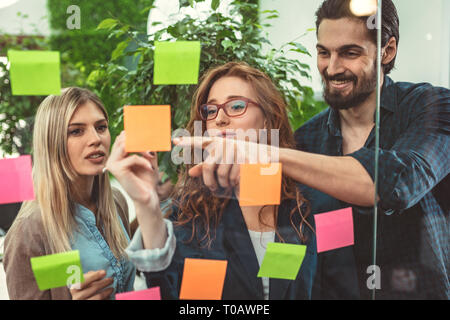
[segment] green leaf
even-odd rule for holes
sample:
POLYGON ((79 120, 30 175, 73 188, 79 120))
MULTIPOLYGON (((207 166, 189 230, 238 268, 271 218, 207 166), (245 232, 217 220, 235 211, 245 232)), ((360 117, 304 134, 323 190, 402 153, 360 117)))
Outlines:
POLYGON ((310 70, 310 66, 306 64, 302 63, 300 63, 298 64, 302 67, 301 68, 308 70, 310 70))
POLYGON ((311 57, 311 55, 307 49, 302 44, 294 42, 291 42, 290 45, 295 47, 295 49, 291 49, 290 51, 293 51, 305 54, 311 57))
POLYGON ((272 15, 271 15, 267 17, 264 18, 267 19, 269 19, 267 20, 272 19, 279 18, 279 15, 278 14, 274 14, 272 15))
POLYGON ((295 87, 300 88, 301 88, 301 86, 299 82, 295 79, 290 79, 290 81, 295 87))
POLYGON ((214 11, 216 11, 218 8, 220 4, 220 0, 212 0, 211 5, 211 9, 214 11))
POLYGON ((87 79, 87 83, 90 84, 91 84, 95 83, 98 79, 100 74, 100 70, 93 70, 89 75, 87 79))
POLYGON ((230 47, 233 47, 233 42, 227 39, 226 39, 222 41, 221 44, 225 51, 230 47))
POLYGON ((119 43, 115 49, 112 53, 111 56, 111 60, 115 60, 122 55, 124 50, 128 47, 129 43, 129 39, 128 39, 124 41, 119 43))
POLYGON ((266 10, 259 12, 262 14, 268 14, 266 13, 274 14, 278 14, 280 13, 276 10, 266 10))
POLYGON ((193 7, 194 1, 195 0, 179 0, 179 6, 180 8, 185 7, 189 5, 189 6, 193 7))
POLYGON ((271 45, 273 44, 267 39, 265 38, 260 38, 259 41, 261 43, 265 43, 271 45))
POLYGON ((156 7, 152 5, 150 6, 149 6, 141 10, 140 13, 142 15, 146 14, 147 16, 149 12, 149 11, 154 8, 156 7))
POLYGON ((114 27, 118 24, 118 20, 109 18, 104 20, 97 26, 97 30, 104 29, 108 29, 108 30, 113 28, 114 27))

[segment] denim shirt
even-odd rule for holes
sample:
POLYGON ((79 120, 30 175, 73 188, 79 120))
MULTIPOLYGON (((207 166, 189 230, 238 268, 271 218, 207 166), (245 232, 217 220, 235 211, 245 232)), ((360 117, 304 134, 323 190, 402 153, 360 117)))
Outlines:
MULTIPOLYGON (((115 257, 109 246, 96 226, 96 219, 94 213, 78 203, 75 218, 78 228, 75 232, 71 240, 71 246, 73 250, 79 250, 83 274, 90 271, 105 270, 106 274, 105 278, 114 278, 113 284, 114 290, 109 298, 114 299, 116 293, 133 291, 135 276, 135 266, 125 256, 119 260, 115 257)), ((120 218, 119 218, 122 227, 128 241, 130 241, 120 218)))

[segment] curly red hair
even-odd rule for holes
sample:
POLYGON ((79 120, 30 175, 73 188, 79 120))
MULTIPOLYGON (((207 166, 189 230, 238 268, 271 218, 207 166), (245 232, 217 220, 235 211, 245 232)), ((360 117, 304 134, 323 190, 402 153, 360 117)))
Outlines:
MULTIPOLYGON (((193 135, 195 121, 202 121, 202 135, 206 129, 206 124, 200 117, 197 111, 199 106, 206 103, 212 86, 219 79, 223 77, 239 77, 251 85, 257 97, 257 101, 265 114, 266 120, 266 127, 269 132, 273 129, 279 129, 279 148, 295 148, 295 142, 293 134, 288 118, 286 104, 282 96, 270 78, 264 73, 242 62, 231 62, 224 65, 211 69, 201 78, 201 82, 194 95, 191 108, 191 117, 186 129, 193 135)), ((228 191, 225 197, 218 197, 214 194, 204 185, 201 177, 190 177, 187 171, 195 165, 186 165, 181 171, 179 180, 175 188, 174 194, 175 204, 179 210, 176 225, 182 226, 191 223, 192 227, 192 236, 189 241, 190 242, 196 237, 201 242, 205 242, 208 247, 213 239, 212 233, 218 225, 224 211, 230 200, 232 191, 228 191), (203 235, 199 235, 201 229, 205 231, 203 235)), ((302 230, 303 223, 310 226, 306 219, 309 214, 307 209, 304 215, 301 208, 307 202, 296 186, 295 181, 283 175, 282 184, 281 201, 292 199, 297 202, 297 206, 291 210, 290 215, 291 224, 300 238, 303 242, 307 240, 302 230), (293 216, 296 211, 300 216, 300 223, 297 227, 293 221, 293 216)), ((275 207, 274 217, 275 225, 278 217, 278 206, 275 207)), ((262 224, 261 214, 263 207, 259 212, 259 219, 262 224)), ((280 233, 276 230, 277 235, 281 238, 280 233)), ((270 136, 267 143, 270 144, 270 136)))

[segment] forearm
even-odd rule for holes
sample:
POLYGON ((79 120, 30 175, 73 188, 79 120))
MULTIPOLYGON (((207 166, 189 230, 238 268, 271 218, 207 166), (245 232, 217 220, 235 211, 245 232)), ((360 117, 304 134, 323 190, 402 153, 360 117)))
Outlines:
POLYGON ((151 204, 150 205, 146 205, 138 203, 135 203, 136 215, 138 220, 142 235, 143 243, 145 249, 152 249, 163 248, 167 239, 167 232, 162 213, 159 206, 159 200, 155 205, 151 204))
POLYGON ((359 206, 367 207, 374 205, 375 186, 369 174, 357 160, 351 157, 335 157, 316 154, 290 149, 280 149, 279 159, 283 167, 283 173, 300 183, 325 193, 339 200, 359 206))

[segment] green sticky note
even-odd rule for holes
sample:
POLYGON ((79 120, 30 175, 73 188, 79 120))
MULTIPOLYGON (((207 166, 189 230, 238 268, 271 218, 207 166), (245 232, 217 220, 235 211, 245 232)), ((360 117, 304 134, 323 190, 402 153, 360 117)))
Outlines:
POLYGON ((295 280, 302 264, 306 251, 306 246, 293 244, 279 243, 269 243, 267 247, 265 255, 258 274, 257 277, 264 277, 282 279, 295 280))
POLYGON ((8 50, 8 59, 10 63, 10 78, 12 93, 14 95, 61 95, 60 53, 56 51, 24 51, 8 50))
POLYGON ((179 41, 175 42, 155 42, 154 63, 154 85, 171 85, 194 84, 198 84, 200 62, 201 44, 197 41, 179 41))
POLYGON ((40 291, 82 283, 84 280, 80 259, 79 250, 43 256, 31 258, 31 267, 40 291))

